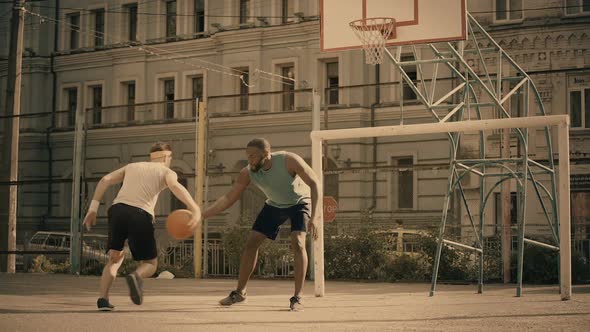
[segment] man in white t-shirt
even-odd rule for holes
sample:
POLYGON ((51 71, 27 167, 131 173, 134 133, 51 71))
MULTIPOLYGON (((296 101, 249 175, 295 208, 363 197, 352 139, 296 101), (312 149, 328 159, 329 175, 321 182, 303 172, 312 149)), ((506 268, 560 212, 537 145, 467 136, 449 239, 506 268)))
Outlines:
POLYGON ((172 151, 169 144, 158 142, 153 145, 150 150, 150 162, 141 162, 131 163, 103 177, 98 184, 94 193, 93 199, 83 222, 88 230, 96 223, 97 210, 104 193, 109 186, 123 182, 122 186, 108 212, 108 250, 109 260, 103 270, 100 285, 100 296, 97 302, 98 309, 102 311, 110 311, 115 308, 109 301, 109 290, 124 259, 124 246, 126 239, 134 260, 142 262, 135 271, 125 277, 130 290, 130 296, 134 304, 140 305, 143 300, 142 279, 150 277, 155 273, 157 266, 157 250, 153 224, 154 218, 154 209, 160 192, 167 188, 192 211, 191 230, 196 229, 200 222, 200 209, 187 190, 178 182, 176 173, 169 168, 172 157, 172 151))

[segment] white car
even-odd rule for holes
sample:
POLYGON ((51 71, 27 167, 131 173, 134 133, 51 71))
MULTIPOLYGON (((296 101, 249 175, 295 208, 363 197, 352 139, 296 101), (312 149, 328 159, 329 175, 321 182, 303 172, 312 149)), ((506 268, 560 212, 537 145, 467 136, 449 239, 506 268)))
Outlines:
MULTIPOLYGON (((96 234, 84 234, 82 244, 82 251, 81 266, 84 268, 94 267, 99 265, 101 266, 107 262, 108 258, 107 252, 108 238, 106 235, 96 234)), ((66 251, 70 251, 71 234, 64 232, 53 232, 39 231, 33 235, 28 244, 27 250, 66 251)), ((64 262, 69 259, 69 255, 65 254, 50 254, 45 255, 54 262, 64 262)))

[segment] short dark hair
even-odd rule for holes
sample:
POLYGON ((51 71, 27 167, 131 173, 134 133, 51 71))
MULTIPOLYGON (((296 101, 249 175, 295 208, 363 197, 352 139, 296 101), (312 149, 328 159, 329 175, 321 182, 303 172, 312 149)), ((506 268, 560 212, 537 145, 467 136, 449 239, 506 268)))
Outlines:
POLYGON ((159 151, 172 151, 171 145, 169 143, 161 142, 157 142, 153 144, 150 149, 150 153, 151 153, 159 151))
POLYGON ((270 150, 270 144, 266 139, 262 138, 256 138, 254 139, 253 139, 249 142, 248 143, 246 147, 255 147, 261 150, 270 150))

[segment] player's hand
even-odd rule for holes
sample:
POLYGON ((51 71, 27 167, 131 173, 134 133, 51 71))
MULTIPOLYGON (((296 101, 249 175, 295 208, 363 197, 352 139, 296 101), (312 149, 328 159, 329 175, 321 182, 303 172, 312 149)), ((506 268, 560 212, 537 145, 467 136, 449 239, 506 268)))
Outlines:
POLYGON ((89 211, 84 219, 83 223, 86 227, 87 230, 90 231, 92 226, 93 226, 97 223, 96 222, 97 213, 93 211, 89 211))
POLYGON ((317 231, 316 223, 314 223, 314 218, 312 218, 308 223, 308 231, 313 240, 317 240, 318 238, 318 229, 317 231))
POLYGON ((189 227, 192 233, 193 231, 193 234, 202 223, 201 214, 199 213, 194 213, 193 211, 192 216, 192 217, 188 224, 189 227))

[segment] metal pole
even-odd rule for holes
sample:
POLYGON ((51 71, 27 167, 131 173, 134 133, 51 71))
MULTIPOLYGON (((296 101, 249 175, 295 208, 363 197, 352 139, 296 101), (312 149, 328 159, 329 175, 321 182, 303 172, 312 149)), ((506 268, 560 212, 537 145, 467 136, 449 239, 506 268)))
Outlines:
MULTIPOLYGON (((208 273, 208 254, 209 256, 208 247, 208 224, 206 219, 205 219, 202 226, 203 228, 203 234, 204 238, 203 243, 204 248, 203 249, 203 277, 207 277, 208 273)), ((205 189, 204 187, 204 195, 203 210, 208 206, 209 182, 210 177, 206 174, 204 182, 205 189)))
MULTIPOLYGON (((12 121, 7 120, 6 128, 4 135, 6 153, 10 164, 10 171, 9 180, 13 183, 18 180, 18 158, 20 119, 21 82, 22 74, 22 54, 24 23, 24 0, 15 0, 12 16, 11 25, 11 34, 9 56, 10 62, 8 70, 7 84, 6 111, 10 110, 13 116, 12 121)), ((14 184, 9 185, 8 202, 8 218, 7 251, 16 251, 16 233, 17 217, 18 195, 18 186, 14 184)), ((6 260, 6 271, 9 273, 15 273, 16 267, 16 256, 13 254, 8 254, 6 260)))
POLYGON ((537 116, 525 118, 494 119, 488 120, 477 120, 453 122, 447 122, 416 124, 408 125, 386 126, 382 126, 363 128, 334 129, 330 130, 315 131, 311 133, 311 137, 326 140, 356 138, 414 135, 423 135, 441 133, 447 133, 484 130, 488 131, 496 129, 511 128, 529 128, 560 125, 566 121, 568 115, 550 115, 548 116, 537 116))
MULTIPOLYGON (((525 230, 526 210, 528 165, 528 128, 523 128, 523 141, 517 153, 522 154, 522 185, 519 186, 517 195, 518 207, 517 213, 518 217, 517 221, 519 234, 518 235, 518 250, 517 285, 517 292, 516 296, 518 297, 522 296, 522 286, 524 257, 524 238, 525 230)), ((524 107, 525 113, 528 108, 528 98, 529 84, 525 85, 524 98, 524 107)))
MULTIPOLYGON (((444 243, 444 232, 447 219, 448 211, 450 202, 450 198, 452 194, 452 185, 454 181, 455 169, 455 163, 451 163, 450 171, 449 175, 448 184, 443 207, 441 223, 439 230, 437 250, 436 251, 432 277, 431 284, 431 288, 429 296, 434 296, 438 274, 439 267, 442 250, 444 243)), ((454 158, 453 155, 455 154, 453 147, 451 162, 454 158)))
MULTIPOLYGON (((204 103, 197 98, 195 101, 198 107, 198 120, 196 124, 196 144, 197 150, 195 154, 196 160, 196 183, 195 187, 196 195, 196 203, 201 207, 203 203, 203 188, 205 173, 205 159, 206 153, 205 149, 206 116, 206 109, 204 103)), ((194 272, 195 278, 202 278, 202 251, 203 229, 202 224, 195 230, 193 244, 194 272)))
POLYGON ((569 120, 566 122, 558 125, 558 134, 559 174, 558 182, 559 194, 559 206, 558 211, 559 215, 560 259, 560 291, 562 300, 570 300, 572 292, 571 287, 571 244, 570 185, 569 139, 569 120))
POLYGON ((72 178, 72 200, 70 221, 71 243, 70 252, 71 274, 80 274, 80 266, 82 249, 81 224, 81 216, 80 214, 81 208, 80 204, 81 200, 81 184, 82 160, 85 137, 84 127, 86 126, 86 112, 79 102, 76 109, 74 138, 72 178))
MULTIPOLYGON (((511 278, 511 259, 512 249, 511 208, 511 198, 510 181, 504 181, 501 187, 501 210, 502 212, 500 217, 502 221, 501 238, 502 263, 503 265, 503 283, 509 283, 511 278)), ((510 158, 511 148, 510 129, 502 129, 501 158, 510 158)), ((502 50, 500 49, 498 53, 497 78, 496 85, 496 96, 500 98, 503 86, 502 73, 502 50)), ((500 109, 496 107, 497 113, 500 118, 502 113, 500 109)))
POLYGON ((318 202, 321 215, 317 217, 317 222, 316 227, 318 235, 318 240, 313 240, 312 253, 313 269, 315 296, 320 297, 324 296, 325 292, 324 281, 324 252, 323 205, 323 188, 322 155, 322 140, 313 137, 313 133, 320 132, 320 96, 314 92, 313 99, 312 138, 312 167, 317 176, 319 188, 319 197, 318 202))

